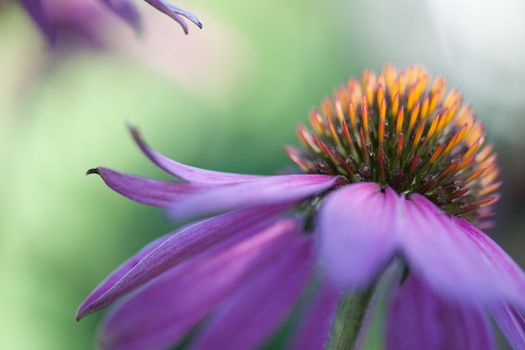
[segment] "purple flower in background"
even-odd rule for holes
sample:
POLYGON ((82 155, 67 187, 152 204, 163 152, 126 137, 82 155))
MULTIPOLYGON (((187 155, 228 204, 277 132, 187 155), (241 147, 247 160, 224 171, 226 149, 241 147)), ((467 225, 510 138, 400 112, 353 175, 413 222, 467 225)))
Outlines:
MULTIPOLYGON (((21 0, 22 5, 37 25, 44 35, 50 45, 55 45, 62 32, 72 32, 76 34, 80 33, 85 36, 92 37, 97 28, 96 19, 89 15, 96 8, 95 4, 91 1, 68 0, 64 1, 48 0, 21 0), (86 32, 88 27, 91 32, 86 32)), ((132 0, 99 0, 108 9, 129 25, 137 32, 141 32, 142 27, 139 13, 132 0)), ((172 18, 182 27, 183 31, 187 34, 189 30, 185 18, 196 24, 200 28, 202 28, 202 24, 197 17, 189 12, 170 4, 166 1, 158 0, 144 0, 150 5, 172 18)))
POLYGON ((288 345, 295 349, 350 348, 359 342, 367 312, 374 302, 374 290, 391 287, 385 336, 387 349, 492 349, 496 347, 490 324, 492 316, 513 348, 525 349, 525 321, 520 313, 525 309, 525 275, 512 259, 479 228, 489 226, 492 204, 498 200, 498 170, 491 146, 485 144, 484 130, 469 107, 463 105, 458 90, 446 91, 444 79, 438 78, 428 87, 431 79, 423 68, 414 66, 400 72, 388 65, 380 75, 365 71, 361 83, 353 79, 309 115, 313 131, 299 126, 300 149, 288 147, 286 152, 305 174, 266 176, 243 175, 205 170, 183 165, 156 152, 145 143, 135 129, 131 130, 136 143, 151 161, 178 180, 171 182, 149 179, 98 167, 87 172, 99 174, 110 188, 137 202, 167 208, 172 217, 181 219, 221 212, 226 213, 194 223, 152 242, 119 267, 88 296, 77 312, 78 319, 98 310, 123 297, 102 323, 98 340, 103 349, 163 349, 181 342, 189 334, 190 349, 250 349, 260 347, 297 310, 299 317, 288 345), (378 282, 387 277, 393 282, 386 285, 378 282))
POLYGON ((103 13, 100 7, 90 1, 80 0, 71 0, 60 2, 60 4, 55 0, 33 1, 22 0, 24 4, 44 35, 49 45, 55 47, 59 44, 64 47, 71 46, 86 46, 94 48, 101 48, 105 46, 101 34, 106 20, 104 11, 103 13))

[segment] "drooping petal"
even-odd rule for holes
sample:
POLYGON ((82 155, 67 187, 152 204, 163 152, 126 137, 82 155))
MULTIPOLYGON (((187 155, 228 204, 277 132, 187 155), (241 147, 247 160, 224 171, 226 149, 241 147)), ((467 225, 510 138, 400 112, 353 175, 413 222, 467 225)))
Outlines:
POLYGON ((230 247, 194 259, 169 271, 156 279, 115 308, 104 321, 99 338, 103 349, 147 350, 163 349, 175 344, 198 322, 203 318, 219 303, 229 295, 245 280, 265 269, 273 267, 275 261, 287 256, 289 250, 294 248, 294 244, 300 236, 296 231, 296 223, 290 220, 279 222, 259 234, 230 247))
POLYGON ((465 302, 486 304, 500 300, 508 294, 502 291, 497 270, 483 255, 480 250, 467 235, 465 231, 449 216, 443 212, 427 199, 417 194, 412 194, 409 199, 404 201, 398 216, 400 220, 398 224, 398 230, 402 251, 412 271, 416 271, 418 275, 437 291, 450 298, 465 302))
POLYGON ((488 320, 482 312, 476 308, 458 304, 453 304, 445 301, 431 290, 426 284, 411 274, 395 292, 387 313, 386 340, 388 350, 401 350, 414 349, 437 350, 447 349, 454 350, 482 350, 495 349, 495 344, 488 320))
POLYGON ((290 348, 300 350, 313 350, 324 349, 327 343, 336 312, 338 302, 340 297, 340 293, 330 285, 326 283, 320 287, 307 311, 301 318, 298 328, 295 332, 292 340, 290 348))
POLYGON ((504 304, 491 309, 491 313, 508 342, 514 350, 520 350, 525 349, 525 319, 514 307, 504 304))
POLYGON ((265 177, 259 180, 224 186, 211 188, 208 190, 182 197, 175 201, 170 208, 169 213, 173 218, 180 219, 213 213, 227 211, 245 207, 282 203, 297 201, 324 191, 334 185, 337 179, 336 177, 321 175, 305 175, 291 175, 273 176, 265 177))
POLYGON ((57 34, 56 29, 51 22, 49 17, 43 4, 41 0, 21 0, 22 5, 28 13, 44 35, 46 39, 50 45, 54 45, 57 38, 57 34))
POLYGON ((185 227, 173 233, 145 255, 140 253, 138 257, 131 258, 135 261, 140 259, 137 263, 129 264, 124 269, 119 268, 102 284, 95 289, 80 306, 77 312, 77 320, 104 307, 124 295, 185 260, 202 252, 216 244, 234 236, 241 237, 246 237, 260 231, 274 222, 275 216, 287 208, 280 206, 242 210, 205 220, 185 227))
POLYGON ((77 312, 77 320, 85 316, 83 308, 91 304, 99 298, 120 280, 131 270, 145 257, 148 255, 173 234, 166 234, 151 242, 138 251, 135 255, 128 259, 117 268, 93 290, 83 302, 77 312))
POLYGON ((353 185, 349 185, 335 191, 326 198, 320 209, 318 231, 320 261, 329 279, 338 285, 350 288, 357 288, 366 286, 380 271, 394 254, 396 239, 397 202, 401 199, 389 188, 383 193, 375 183, 361 183, 353 185))
POLYGON ((202 24, 198 18, 191 13, 185 10, 171 4, 164 0, 144 0, 149 4, 158 10, 164 13, 173 19, 180 24, 186 34, 188 34, 188 28, 185 22, 183 17, 188 19, 200 28, 202 28, 202 24))
POLYGON ((135 30, 135 32, 140 33, 142 30, 142 25, 140 15, 136 7, 132 1, 128 0, 100 0, 113 12, 135 30))
POLYGON ((254 180, 263 178, 262 176, 239 174, 214 171, 207 170, 189 166, 175 161, 157 152, 145 143, 137 129, 130 126, 130 131, 136 143, 146 156, 157 166, 173 176, 191 183, 207 185, 212 185, 229 184, 254 180))
POLYGON ((493 267, 496 272, 497 278, 489 282, 495 286, 499 286, 501 293, 508 301, 516 305, 519 305, 522 310, 525 310, 525 275, 523 271, 512 259, 508 254, 485 234, 473 225, 466 221, 461 219, 455 219, 455 221, 463 230, 463 231, 473 242, 485 259, 485 263, 493 267))
POLYGON ((174 200, 182 195, 186 195, 191 193, 195 193, 202 189, 202 186, 189 184, 164 181, 146 178, 127 174, 103 167, 100 167, 88 170, 87 174, 98 174, 110 188, 124 196, 140 203, 161 207, 168 207, 172 204, 174 200))
POLYGON ((297 234, 295 242, 288 245, 285 253, 275 257, 271 263, 254 270, 249 279, 227 300, 220 306, 205 328, 192 345, 191 349, 256 349, 278 328, 287 317, 301 295, 311 277, 313 267, 312 244, 312 237, 297 234))

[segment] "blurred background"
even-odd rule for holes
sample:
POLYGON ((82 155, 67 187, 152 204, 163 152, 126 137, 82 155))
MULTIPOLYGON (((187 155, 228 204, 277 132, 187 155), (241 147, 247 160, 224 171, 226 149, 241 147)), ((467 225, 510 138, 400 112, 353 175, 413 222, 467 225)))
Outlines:
MULTIPOLYGON (((315 1, 311 0, 270 1, 266 0, 176 1, 177 5, 197 14, 204 23, 202 31, 192 25, 188 36, 169 18, 137 0, 145 31, 139 36, 96 2, 89 0, 89 10, 78 17, 62 17, 63 30, 56 46, 52 50, 16 1, 0 0, 0 259, 0 349, 92 349, 99 313, 76 324, 73 313, 85 296, 110 271, 146 243, 173 228, 160 210, 136 204, 113 193, 96 176, 84 177, 87 168, 102 165, 133 173, 160 178, 167 178, 142 156, 127 133, 126 122, 137 125, 152 146, 179 161, 206 168, 239 172, 271 174, 290 167, 281 146, 295 142, 294 131, 297 123, 306 120, 308 110, 350 77, 366 68, 380 70, 388 61, 402 68, 411 63, 423 63, 433 75, 445 75, 451 87, 458 85, 486 125, 489 140, 494 143, 500 159, 504 184, 495 228, 490 233, 525 268, 525 64, 525 5, 519 0, 489 1, 468 0, 458 3, 448 0, 315 1), (82 32, 71 29, 77 21, 83 21, 82 32)), ((83 0, 56 0, 60 8, 83 0)), ((380 346, 380 339, 374 339, 372 348, 380 346)))

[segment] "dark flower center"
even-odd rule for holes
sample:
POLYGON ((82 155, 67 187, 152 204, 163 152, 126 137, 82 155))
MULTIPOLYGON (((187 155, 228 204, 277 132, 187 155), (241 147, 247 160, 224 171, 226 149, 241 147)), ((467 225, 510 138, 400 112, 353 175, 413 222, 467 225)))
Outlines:
POLYGON ((502 183, 498 181, 499 172, 492 146, 485 143, 485 131, 469 106, 463 104, 459 91, 454 89, 447 93, 444 78, 438 77, 429 85, 431 79, 425 69, 419 66, 411 66, 405 71, 399 72, 393 66, 388 66, 378 75, 368 70, 363 73, 361 82, 351 78, 347 85, 338 89, 332 98, 323 99, 320 111, 314 107, 310 114, 311 131, 301 124, 297 131, 301 148, 287 147, 286 151, 290 159, 306 173, 341 175, 350 183, 366 181, 376 182, 385 187, 389 186, 399 193, 421 193, 450 214, 460 216, 484 226, 490 224, 486 219, 492 216, 492 205, 500 198, 496 192, 502 183))

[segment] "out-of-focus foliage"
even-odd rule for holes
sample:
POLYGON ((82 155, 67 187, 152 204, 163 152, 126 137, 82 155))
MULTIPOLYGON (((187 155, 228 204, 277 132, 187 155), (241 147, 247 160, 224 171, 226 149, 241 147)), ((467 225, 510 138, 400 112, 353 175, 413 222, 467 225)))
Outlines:
MULTIPOLYGON (((416 61, 425 64, 433 74, 443 73, 453 85, 465 86, 465 95, 485 122, 501 159, 505 184, 499 211, 497 238, 523 266, 525 262, 523 226, 525 161, 521 155, 525 142, 519 135, 524 132, 525 91, 511 91, 522 98, 502 99, 505 86, 495 85, 492 95, 487 88, 468 82, 507 68, 484 64, 483 54, 472 56, 469 74, 458 74, 457 66, 464 57, 453 57, 447 48, 450 33, 443 32, 435 6, 441 6, 414 0, 388 1, 254 1, 226 0, 218 2, 198 1, 176 3, 191 9, 204 23, 204 30, 194 30, 186 37, 169 18, 144 10, 145 33, 139 38, 116 20, 107 22, 104 50, 91 51, 84 46, 72 51, 49 52, 36 29, 15 2, 0 6, 0 197, 0 349, 92 349, 98 314, 77 324, 72 318, 79 301, 115 266, 153 238, 175 228, 159 210, 135 204, 109 191, 98 178, 83 176, 88 167, 103 165, 134 173, 161 177, 165 176, 148 163, 132 143, 124 123, 135 123, 154 147, 179 160, 205 168, 253 173, 270 173, 287 170, 290 165, 282 151, 283 144, 293 142, 296 123, 304 120, 310 107, 363 68, 379 69, 386 61, 402 66, 416 61)), ((523 55, 525 40, 516 40, 515 55, 523 55)), ((380 324, 375 325, 371 343, 379 342, 380 324)), ((524 87, 523 70, 511 78, 520 79, 524 87)), ((482 28, 484 21, 468 25, 482 28)))

